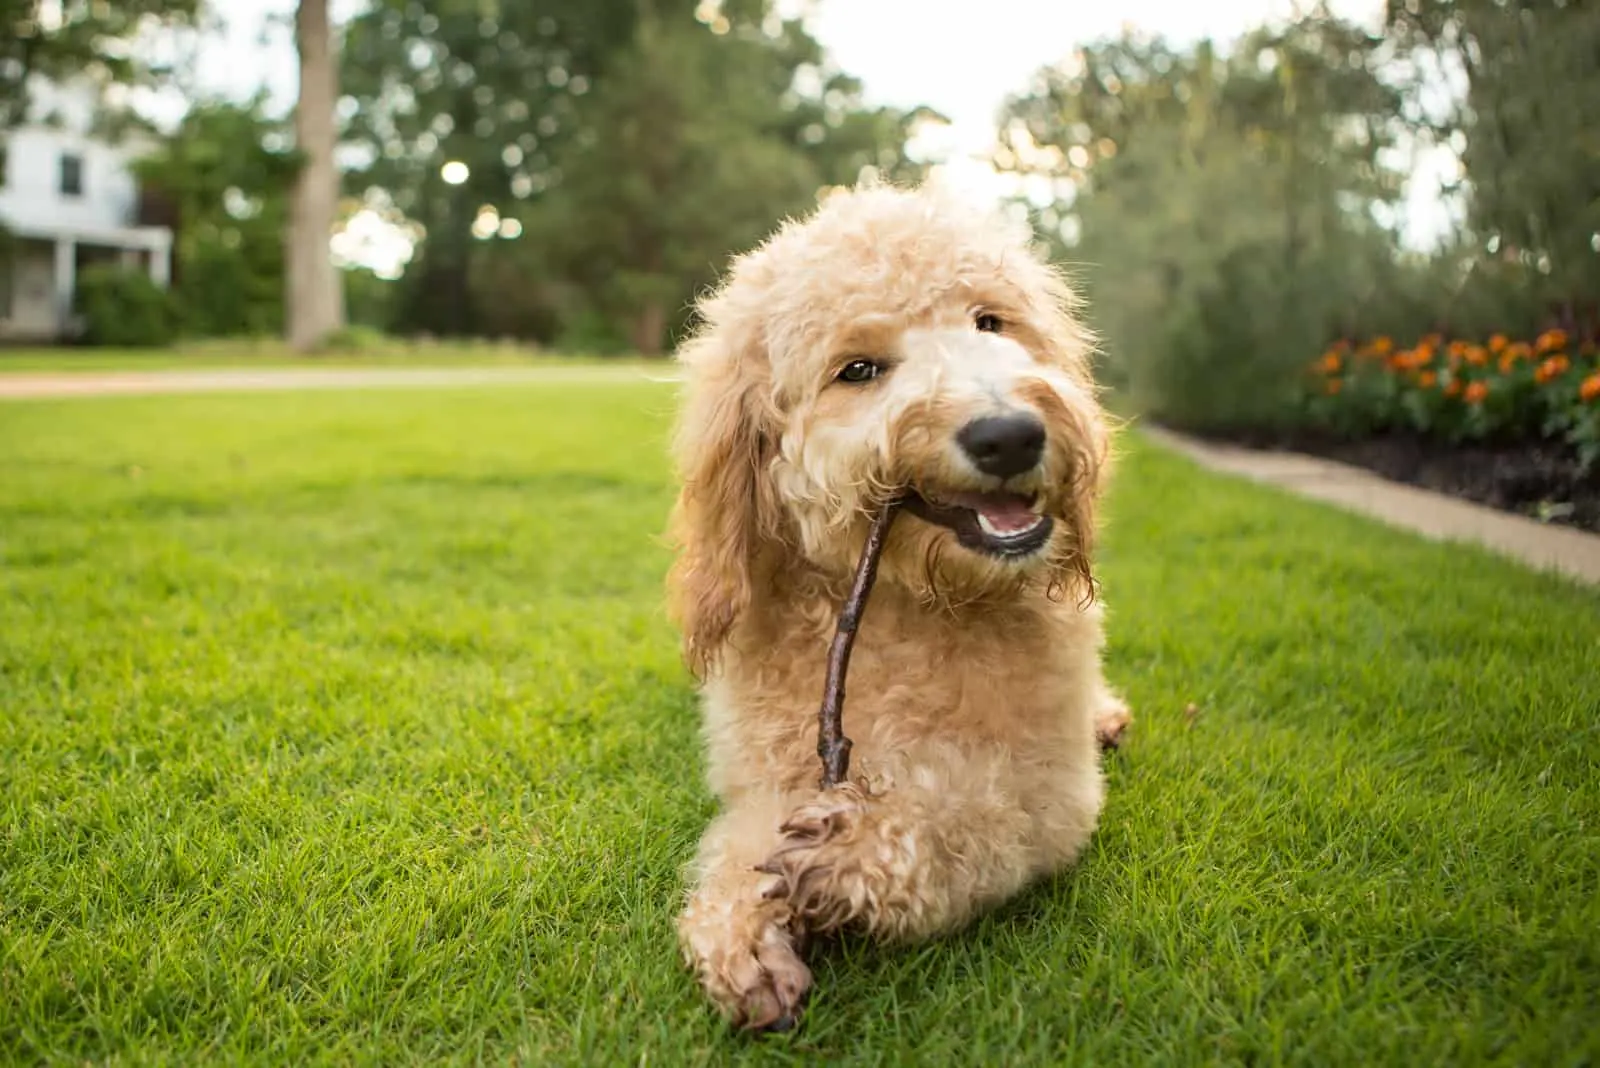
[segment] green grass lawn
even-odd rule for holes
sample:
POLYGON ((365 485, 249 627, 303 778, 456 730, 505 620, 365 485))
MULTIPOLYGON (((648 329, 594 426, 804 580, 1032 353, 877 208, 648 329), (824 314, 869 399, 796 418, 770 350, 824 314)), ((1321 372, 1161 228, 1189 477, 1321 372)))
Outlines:
POLYGON ((660 607, 670 388, 645 384, 480 390, 115 399, 0 406, 0 1063, 651 1064, 730 1062, 987 1065, 1035 1063, 1580 1064, 1600 1058, 1600 597, 1467 549, 1439 547, 1257 487, 1221 480, 1131 441, 1110 515, 1102 578, 1112 610, 1109 669, 1140 715, 1131 741, 1113 761, 1105 821, 1083 865, 947 941, 894 953, 851 941, 816 958, 818 990, 799 1033, 757 1042, 728 1034, 679 967, 672 931, 683 864, 712 808, 702 784, 693 696, 660 607))

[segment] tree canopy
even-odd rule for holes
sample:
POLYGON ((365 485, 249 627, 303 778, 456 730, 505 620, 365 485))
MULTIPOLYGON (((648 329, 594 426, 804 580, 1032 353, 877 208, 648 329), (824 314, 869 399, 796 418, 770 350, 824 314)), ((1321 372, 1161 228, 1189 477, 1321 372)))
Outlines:
POLYGON ((400 328, 446 333, 486 330, 560 337, 586 347, 659 350, 729 250, 754 241, 782 215, 805 208, 822 185, 854 182, 868 167, 895 178, 916 173, 904 149, 913 124, 930 116, 865 106, 858 81, 828 67, 824 51, 797 20, 784 20, 764 1, 656 9, 627 0, 550 4, 404 3, 380 3, 348 27, 345 50, 346 140, 366 161, 349 179, 352 191, 377 188, 428 233, 407 275, 400 328))
POLYGON ((1334 17, 1321 8, 1249 34, 1225 52, 1208 41, 1182 47, 1133 33, 1094 43, 1044 71, 1006 108, 997 163, 1034 183, 1036 218, 1063 258, 1079 263, 1106 352, 1106 372, 1143 407, 1179 424, 1255 424, 1287 411, 1305 355, 1340 337, 1529 331, 1553 317, 1569 327, 1595 299, 1600 249, 1600 141, 1600 16, 1583 0, 1395 0, 1382 35, 1334 17), (1402 241, 1403 192, 1416 152, 1441 143, 1459 152, 1467 225, 1429 250, 1402 241), (1451 71, 1463 72, 1466 89, 1459 103, 1447 93, 1451 71))
POLYGON ((266 117, 261 97, 239 104, 216 101, 197 103, 155 150, 135 163, 135 171, 148 196, 175 227, 173 286, 180 303, 183 329, 196 335, 277 334, 283 325, 284 228, 287 224, 287 191, 299 164, 289 147, 286 125, 266 117))
POLYGON ((1055 183, 1059 198, 1040 213, 1062 256, 1082 262, 1098 324, 1107 338, 1114 373, 1142 402, 1163 407, 1177 417, 1190 404, 1240 419, 1274 403, 1270 388, 1239 390, 1240 377, 1267 384, 1285 379, 1283 368, 1354 314, 1367 296, 1372 266, 1386 248, 1378 221, 1400 192, 1399 175, 1383 164, 1396 98, 1376 75, 1378 41, 1340 19, 1321 16, 1250 35, 1226 56, 1207 43, 1185 49, 1132 33, 1085 48, 1068 63, 1042 73, 1033 88, 1008 106, 1002 165, 1055 183))
POLYGON ((1600 297, 1600 97, 1600 8, 1589 0, 1406 0, 1388 4, 1387 27, 1398 41, 1433 60, 1413 67, 1419 78, 1434 69, 1460 72, 1467 91, 1453 108, 1417 117, 1437 138, 1457 144, 1469 188, 1468 232, 1519 274, 1530 291, 1546 303, 1565 304, 1600 297))
POLYGON ((188 22, 196 17, 203 0, 118 0, 114 3, 73 0, 53 5, 42 0, 0 0, 0 131, 26 118, 30 77, 36 74, 48 77, 87 76, 103 82, 136 83, 162 73, 158 68, 143 60, 130 45, 130 38, 157 25, 188 22))
MULTIPOLYGON (((372 205, 418 240, 402 280, 388 286, 365 274, 360 280, 362 317, 403 333, 511 335, 594 350, 660 351, 683 325, 696 290, 713 279, 731 251, 757 241, 782 216, 807 209, 823 186, 852 183, 868 172, 902 180, 921 173, 904 149, 914 127, 934 114, 868 106, 859 81, 838 70, 800 21, 783 19, 767 0, 726 0, 694 7, 621 0, 549 0, 533 6, 493 0, 373 0, 330 42, 341 59, 335 109, 344 175, 339 220, 372 205)), ((267 235, 288 226, 288 189, 303 173, 303 153, 290 150, 296 132, 261 99, 242 104, 199 99, 139 171, 179 228, 177 290, 191 330, 276 331, 284 321, 284 248, 267 235)), ((60 26, 23 32, 29 70, 66 71, 93 55, 112 79, 144 77, 123 41, 151 26, 201 18, 204 0, 165 4, 144 0, 127 5, 70 4, 60 26)), ((38 3, 28 3, 24 17, 37 23, 38 3)))
MULTIPOLYGON (((1076 264, 1106 346, 1108 376, 1176 419, 1248 420, 1273 407, 1293 363, 1331 337, 1440 328, 1530 330, 1537 321, 1600 317, 1600 15, 1589 0, 1391 0, 1380 34, 1316 8, 1249 33, 1228 48, 1130 33, 1092 43, 1039 72, 999 115, 997 166, 1026 180, 1028 208, 1059 257, 1076 264), (1431 250, 1407 247, 1400 228, 1412 152, 1445 144, 1459 156, 1464 224, 1431 250)), ((819 189, 876 173, 896 181, 921 175, 905 146, 929 111, 873 107, 799 20, 786 19, 771 0, 702 0, 696 7, 639 0, 374 0, 337 32, 342 220, 366 204, 405 226, 418 243, 399 283, 361 277, 363 319, 404 333, 513 335, 587 351, 661 351, 685 324, 693 298, 734 252, 759 240, 780 217, 808 209, 819 189)), ((262 107, 202 102, 141 172, 178 205, 180 236, 180 291, 233 276, 237 302, 207 295, 195 329, 223 329, 223 307, 239 330, 282 321, 282 251, 256 248, 286 217, 284 184, 300 173, 287 128, 262 107)), ((116 80, 152 76, 127 43, 151 27, 194 22, 203 0, 67 3, 55 19, 40 0, 0 0, 0 123, 15 113, 27 72, 91 71, 116 80)))

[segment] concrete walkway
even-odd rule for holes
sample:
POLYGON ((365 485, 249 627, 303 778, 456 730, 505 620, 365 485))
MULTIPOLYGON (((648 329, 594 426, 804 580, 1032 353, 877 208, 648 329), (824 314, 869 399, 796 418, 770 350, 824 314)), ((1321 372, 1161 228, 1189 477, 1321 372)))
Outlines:
POLYGON ((485 368, 309 368, 180 370, 58 373, 52 372, 0 374, 0 399, 16 399, 124 395, 348 389, 639 382, 673 380, 673 367, 664 364, 659 370, 635 367, 573 366, 485 368))
POLYGON ((1541 570, 1553 570, 1593 584, 1600 584, 1600 536, 1573 528, 1551 525, 1456 498, 1388 480, 1363 469, 1337 462, 1293 453, 1260 451, 1204 442, 1145 424, 1139 430, 1152 440, 1184 454, 1209 469, 1284 488, 1304 496, 1328 502, 1439 541, 1472 542, 1541 570))

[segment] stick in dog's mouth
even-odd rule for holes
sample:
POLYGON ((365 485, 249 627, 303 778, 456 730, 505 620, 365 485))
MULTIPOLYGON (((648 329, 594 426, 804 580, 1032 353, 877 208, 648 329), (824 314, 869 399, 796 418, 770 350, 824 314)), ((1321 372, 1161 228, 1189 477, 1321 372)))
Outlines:
POLYGON ((843 733, 842 719, 846 677, 854 641, 876 576, 879 560, 892 522, 901 504, 901 497, 886 501, 873 520, 847 597, 841 609, 834 637, 829 649, 824 690, 819 713, 818 752, 823 768, 822 785, 824 789, 842 784, 847 776, 852 742, 843 733))

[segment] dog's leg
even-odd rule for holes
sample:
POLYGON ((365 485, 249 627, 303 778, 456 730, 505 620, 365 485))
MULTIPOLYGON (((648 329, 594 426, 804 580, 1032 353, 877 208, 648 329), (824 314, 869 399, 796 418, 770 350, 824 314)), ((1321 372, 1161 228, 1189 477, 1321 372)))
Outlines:
POLYGON ((744 799, 710 825, 700 845, 693 886, 687 906, 677 921, 680 943, 687 962, 693 967, 711 1000, 739 1026, 755 1030, 784 1030, 793 1025, 801 1002, 812 983, 811 973, 798 955, 792 910, 783 895, 776 892, 779 880, 755 869, 778 842, 778 826, 792 802, 776 796, 744 799))
POLYGON ((932 746, 909 752, 899 770, 869 784, 857 781, 821 792, 791 812, 783 825, 783 840, 761 866, 783 880, 782 889, 800 927, 819 932, 853 925, 891 939, 923 937, 953 928, 983 908, 1009 898, 1037 876, 1074 860, 1091 835, 1101 803, 1102 786, 1092 748, 1069 768, 1039 765, 1027 771, 1004 753, 942 750, 932 746))

